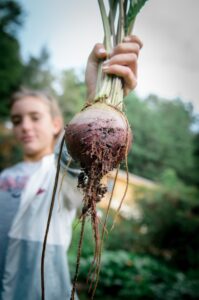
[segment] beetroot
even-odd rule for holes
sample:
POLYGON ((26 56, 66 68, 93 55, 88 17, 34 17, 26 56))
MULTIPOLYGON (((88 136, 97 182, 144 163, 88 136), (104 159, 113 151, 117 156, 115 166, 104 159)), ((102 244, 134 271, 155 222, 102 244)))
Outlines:
POLYGON ((73 159, 79 161, 82 168, 88 172, 95 166, 97 172, 102 176, 113 169, 117 167, 124 158, 130 147, 131 136, 131 132, 129 129, 128 123, 122 112, 111 106, 104 103, 96 103, 96 104, 89 106, 84 110, 77 114, 65 128, 65 138, 68 150, 73 159))

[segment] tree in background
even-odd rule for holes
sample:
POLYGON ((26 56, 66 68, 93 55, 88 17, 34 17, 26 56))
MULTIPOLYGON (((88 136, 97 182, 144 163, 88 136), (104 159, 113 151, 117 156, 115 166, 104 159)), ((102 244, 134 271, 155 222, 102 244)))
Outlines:
POLYGON ((55 77, 51 72, 49 63, 50 57, 47 47, 43 47, 40 52, 39 56, 38 57, 32 56, 29 57, 28 62, 24 63, 21 81, 22 85, 23 85, 30 88, 40 90, 45 90, 51 92, 53 95, 55 92, 53 88, 53 84, 55 79, 55 77))
POLYGON ((186 185, 178 179, 174 170, 168 169, 161 175, 161 186, 155 191, 145 193, 142 191, 137 199, 137 203, 141 211, 141 218, 135 222, 141 230, 137 232, 139 236, 139 243, 144 249, 145 253, 149 253, 158 258, 163 260, 178 269, 185 272, 192 270, 198 270, 199 266, 199 239, 197 233, 199 229, 199 206, 198 199, 199 193, 197 189, 186 185))
POLYGON ((195 136, 194 134, 194 154, 193 152, 194 158, 194 167, 192 172, 191 172, 193 180, 194 185, 199 187, 199 132, 196 132, 195 136))
POLYGON ((194 133, 191 129, 195 121, 191 105, 185 104, 179 99, 175 99, 172 101, 161 99, 156 96, 152 95, 144 100, 139 99, 135 94, 131 94, 127 100, 127 113, 129 121, 133 129, 134 135, 134 143, 129 156, 129 167, 130 171, 147 178, 158 180, 160 175, 165 169, 170 168, 174 169, 179 177, 191 183, 193 180, 193 176, 192 171, 194 167, 194 133))
POLYGON ((0 97, 1 101, 0 106, 0 114, 2 119, 6 119, 8 117, 9 113, 8 105, 10 96, 12 92, 22 85, 30 88, 37 89, 47 90, 54 94, 53 83, 55 78, 50 70, 49 61, 50 57, 47 48, 43 47, 38 57, 30 56, 27 62, 23 61, 20 55, 20 45, 17 36, 18 29, 23 25, 22 19, 23 21, 24 12, 20 4, 16 1, 3 0, 0 4, 0 83, 0 97))
POLYGON ((62 72, 60 79, 61 95, 60 93, 59 99, 62 110, 64 117, 65 122, 67 123, 74 115, 76 113, 82 109, 85 102, 86 96, 86 88, 84 83, 77 75, 74 70, 70 69, 72 70, 66 70, 62 72))
POLYGON ((16 1, 2 0, 0 4, 0 84, 0 101, 1 99, 0 112, 1 118, 5 118, 8 114, 8 101, 10 94, 18 85, 21 79, 22 67, 22 63, 20 55, 20 46, 16 36, 18 30, 22 24, 23 12, 22 7, 16 1))

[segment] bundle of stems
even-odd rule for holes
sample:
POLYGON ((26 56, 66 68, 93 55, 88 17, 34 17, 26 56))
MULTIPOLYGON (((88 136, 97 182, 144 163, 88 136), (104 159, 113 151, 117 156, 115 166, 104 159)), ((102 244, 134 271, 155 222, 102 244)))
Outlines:
MULTIPOLYGON (((105 7, 104 0, 98 0, 104 31, 104 45, 107 52, 109 56, 115 46, 122 42, 124 38, 132 33, 136 17, 138 13, 147 0, 108 0, 106 4, 107 4, 108 8, 105 7)), ((124 86, 121 78, 111 75, 103 74, 102 69, 102 61, 98 68, 98 77, 96 90, 96 94, 94 98, 94 102, 105 102, 105 103, 116 107, 122 111, 124 107, 123 108, 124 90, 124 86)))

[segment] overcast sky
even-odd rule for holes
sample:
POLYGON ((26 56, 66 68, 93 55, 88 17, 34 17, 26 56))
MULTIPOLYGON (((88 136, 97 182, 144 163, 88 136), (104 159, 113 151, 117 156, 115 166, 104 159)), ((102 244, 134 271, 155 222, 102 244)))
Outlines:
MULTIPOLYGON (((149 0, 146 4, 137 18, 134 33, 140 37, 144 44, 139 60, 139 70, 138 85, 136 89, 139 95, 144 96, 150 93, 154 93, 162 97, 171 98, 180 97, 185 101, 192 101, 197 112, 199 112, 199 22, 198 14, 199 10, 199 0, 149 0)), ((26 11, 27 15, 24 21, 24 26, 20 33, 20 37, 23 57, 27 58, 29 54, 39 55, 38 54, 42 46, 46 45, 50 51, 52 67, 58 70, 68 68, 75 68, 79 69, 85 67, 88 56, 94 44, 102 41, 103 37, 102 27, 97 0, 19 0, 26 11)))

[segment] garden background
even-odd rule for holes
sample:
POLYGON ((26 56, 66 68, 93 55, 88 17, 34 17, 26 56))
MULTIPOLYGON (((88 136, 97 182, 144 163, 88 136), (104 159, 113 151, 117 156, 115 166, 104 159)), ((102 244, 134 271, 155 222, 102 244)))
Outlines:
MULTIPOLYGON (((101 271, 99 284, 96 294, 96 299, 136 299, 169 299, 199 299, 199 203, 199 136, 198 101, 196 93, 189 101, 181 96, 170 98, 164 97, 152 92, 144 96, 136 90, 126 98, 126 112, 134 133, 134 143, 128 157, 129 172, 136 175, 154 182, 157 188, 153 189, 136 189, 136 197, 131 197, 139 212, 137 216, 126 218, 120 215, 113 231, 109 232, 105 239, 101 265, 101 271)), ((86 91, 84 81, 84 67, 80 67, 56 69, 52 66, 50 51, 45 39, 39 53, 23 54, 24 45, 20 36, 31 12, 26 10, 23 1, 17 1, 1 0, 0 6, 0 170, 19 161, 22 157, 21 151, 11 134, 11 126, 9 121, 8 102, 11 93, 21 85, 37 89, 46 89, 57 98, 62 108, 66 124, 76 112, 81 109, 86 98, 86 91)), ((86 229, 79 278, 80 300, 87 299, 85 282, 92 259, 92 239, 91 229, 88 222, 86 229)), ((73 240, 69 254, 69 258, 72 274, 74 271, 76 252, 79 233, 79 227, 75 227, 73 240)), ((111 211, 107 228, 110 229, 114 216, 114 211, 111 211)), ((187 81, 183 83, 188 85, 190 89, 195 89, 194 82, 187 81)), ((198 73, 198 60, 191 66, 198 73)), ((100 208, 99 213, 103 219, 104 211, 100 208)), ((65 55, 70 61, 70 52, 65 55)), ((192 53, 187 44, 188 54, 192 53)), ((174 38, 172 47, 176 48, 174 38)), ((69 12, 65 11, 66 19, 69 12)), ((151 6, 149 0, 146 5, 151 6)), ((193 5, 197 2, 192 0, 193 5)))

